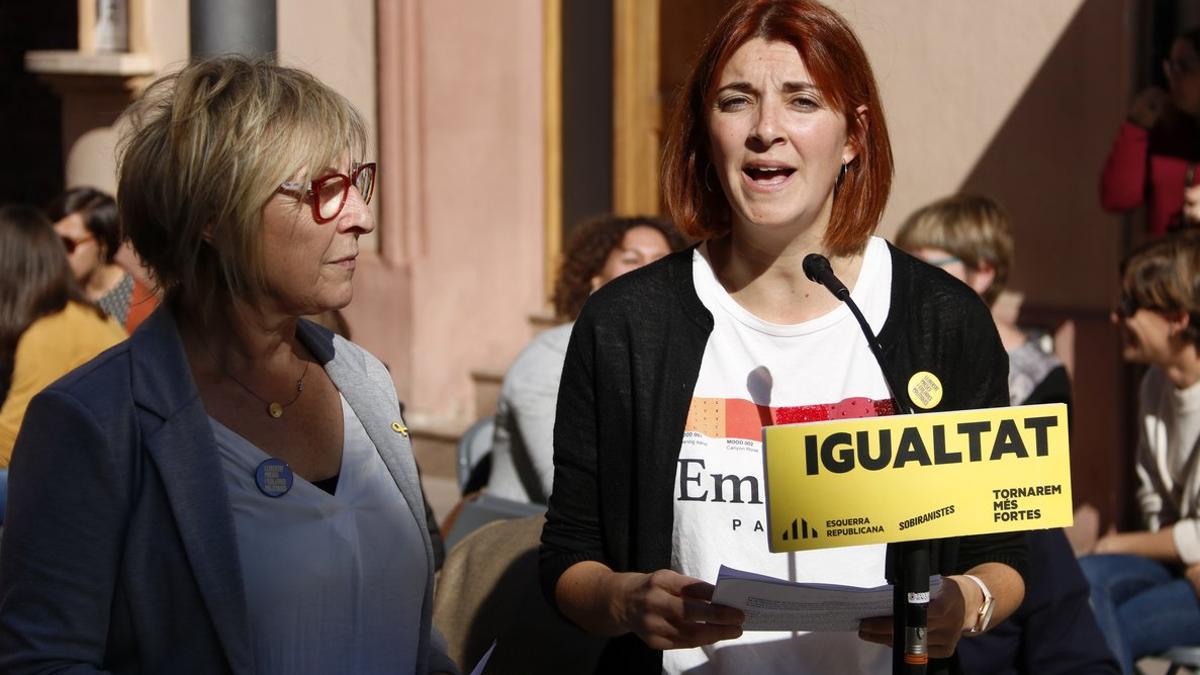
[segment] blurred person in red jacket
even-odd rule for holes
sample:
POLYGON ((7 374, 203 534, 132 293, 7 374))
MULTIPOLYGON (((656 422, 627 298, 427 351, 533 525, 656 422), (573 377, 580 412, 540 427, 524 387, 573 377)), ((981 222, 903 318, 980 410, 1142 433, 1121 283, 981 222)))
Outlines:
MULTIPOLYGON (((1104 169, 1101 182, 1101 204, 1107 211, 1127 211, 1147 204, 1147 227, 1151 236, 1158 237, 1169 231, 1195 222, 1184 214, 1184 191, 1200 181, 1195 174, 1200 158, 1200 28, 1195 28, 1176 38, 1163 65, 1169 89, 1150 87, 1138 94, 1114 142, 1104 169)), ((1199 193, 1192 200, 1200 201, 1199 193)))

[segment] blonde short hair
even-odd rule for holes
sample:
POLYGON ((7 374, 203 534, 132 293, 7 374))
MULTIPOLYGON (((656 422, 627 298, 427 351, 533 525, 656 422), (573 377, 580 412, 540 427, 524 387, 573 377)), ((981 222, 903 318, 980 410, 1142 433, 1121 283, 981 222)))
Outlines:
POLYGON ((206 301, 232 296, 252 298, 265 291, 259 263, 263 255, 260 232, 263 208, 279 187, 307 166, 308 180, 327 167, 338 165, 346 156, 361 160, 366 147, 366 128, 361 116, 345 98, 304 71, 237 56, 225 56, 197 62, 154 82, 124 115, 129 122, 118 148, 118 207, 125 233, 166 294, 206 301))
POLYGON ((896 245, 909 252, 924 248, 941 249, 960 259, 969 269, 978 270, 985 264, 990 265, 995 273, 990 287, 981 295, 989 307, 1006 287, 1013 259, 1013 243, 1007 214, 998 203, 987 197, 976 195, 954 195, 937 200, 917 210, 904 222, 896 236, 896 245))

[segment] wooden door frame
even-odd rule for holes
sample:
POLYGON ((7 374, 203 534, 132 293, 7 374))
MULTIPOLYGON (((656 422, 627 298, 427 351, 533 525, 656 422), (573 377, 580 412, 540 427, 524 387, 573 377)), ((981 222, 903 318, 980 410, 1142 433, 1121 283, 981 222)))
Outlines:
MULTIPOLYGON (((659 99, 660 0, 613 0, 613 196, 612 211, 619 215, 656 214, 660 211, 659 174, 661 105, 659 99)), ((544 182, 544 281, 547 291, 553 287, 563 243, 562 173, 563 169, 562 88, 563 61, 562 48, 563 0, 543 0, 543 44, 544 182)))
POLYGON ((660 208, 659 187, 660 133, 661 107, 659 91, 660 47, 660 0, 614 0, 613 185, 613 211, 619 215, 656 214, 660 208))

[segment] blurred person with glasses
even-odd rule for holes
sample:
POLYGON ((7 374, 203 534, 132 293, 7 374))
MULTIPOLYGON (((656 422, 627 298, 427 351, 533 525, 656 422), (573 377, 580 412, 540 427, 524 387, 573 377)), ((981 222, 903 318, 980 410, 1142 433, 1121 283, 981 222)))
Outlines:
MULTIPOLYGON (((1007 285, 1014 258, 1014 244, 1007 212, 995 201, 987 196, 963 194, 941 198, 913 212, 901 226, 895 237, 896 245, 971 287, 992 310, 996 328, 1009 359, 1009 401, 1013 405, 1056 403, 1071 404, 1071 383, 1064 363, 1041 347, 1036 336, 994 311, 1007 285)), ((986 634, 958 643, 957 651, 964 671, 976 675, 1028 674, 1032 675, 1103 674, 1120 672, 1116 662, 1107 649, 1089 605, 1088 586, 1062 527, 1024 532, 1029 554, 1025 597, 1017 611, 986 634)))
POLYGON ((1147 231, 1155 238, 1171 230, 1195 226, 1198 221, 1185 210, 1185 200, 1200 203, 1200 178, 1195 175, 1200 159, 1200 28, 1193 28, 1175 39, 1162 65, 1168 88, 1149 87, 1136 96, 1112 146, 1101 177, 1101 203, 1104 209, 1113 212, 1123 212, 1147 206, 1147 231))
MULTIPOLYGON (((901 226, 895 237, 896 245, 929 264, 940 268, 973 289, 989 307, 993 307, 1006 289, 1014 255, 1014 245, 1008 215, 1000 205, 989 197, 978 195, 954 195, 934 201, 911 214, 901 226)), ((993 314, 998 333, 1010 360, 1009 385, 1010 403, 1015 406, 1048 403, 1071 403, 1071 383, 1065 366, 1058 358, 1042 349, 1036 334, 993 314)))
POLYGON ((365 123, 348 101, 306 72, 239 57, 223 57, 195 63, 152 84, 125 115, 127 130, 119 148, 118 209, 128 237, 164 292, 164 302, 129 340, 45 390, 31 402, 14 451, 4 546, 0 550, 0 672, 22 673, 80 666, 113 672, 396 673, 457 672, 431 622, 433 562, 419 480, 393 382, 383 364, 357 345, 301 317, 343 308, 351 301, 360 237, 375 229, 370 207, 376 165, 362 160, 367 148, 365 123))
POLYGON ((1121 269, 1122 298, 1112 316, 1122 335, 1122 356, 1126 361, 1148 365, 1139 390, 1137 468, 1137 497, 1142 523, 1141 530, 1126 532, 1112 530, 1098 541, 1093 553, 1079 560, 1091 586, 1092 604, 1106 640, 1127 673, 1134 673, 1134 663, 1142 656, 1158 654, 1173 646, 1195 643, 1200 632, 1200 451, 1200 273, 1200 232, 1186 232, 1146 244, 1124 260, 1121 269))
POLYGON ((157 298, 148 286, 116 262, 115 258, 122 244, 122 235, 115 201, 110 195, 90 187, 76 187, 66 191, 53 200, 47 209, 47 214, 54 223, 54 228, 62 240, 73 272, 86 297, 131 332, 151 313, 158 303, 157 298))

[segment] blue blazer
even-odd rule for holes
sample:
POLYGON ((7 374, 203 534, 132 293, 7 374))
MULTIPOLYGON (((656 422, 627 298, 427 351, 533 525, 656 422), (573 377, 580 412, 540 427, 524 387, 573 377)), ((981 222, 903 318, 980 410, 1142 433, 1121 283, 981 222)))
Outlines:
MULTIPOLYGON (((254 665, 244 590, 230 502, 208 417, 194 382, 171 310, 162 306, 132 336, 43 391, 31 402, 14 449, 0 562, 0 673, 72 672, 157 673, 252 673, 254 665)), ((359 417, 396 482, 424 538, 429 574, 412 582, 424 584, 417 672, 458 672, 431 626, 433 563, 416 468, 390 376, 380 362, 359 347, 311 323, 301 321, 298 334, 359 417)))

